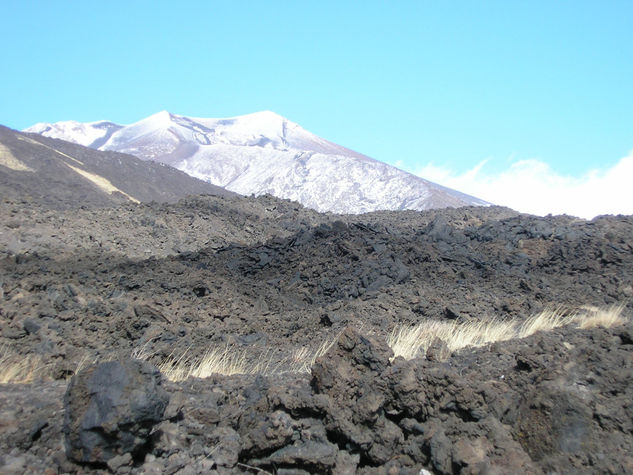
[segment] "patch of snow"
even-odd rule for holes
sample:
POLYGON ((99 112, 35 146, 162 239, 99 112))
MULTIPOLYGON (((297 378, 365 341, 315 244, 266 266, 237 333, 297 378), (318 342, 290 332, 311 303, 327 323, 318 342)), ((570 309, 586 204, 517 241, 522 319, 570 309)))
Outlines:
POLYGON ((107 136, 110 131, 114 128, 121 128, 112 122, 102 121, 87 123, 82 123, 70 120, 59 122, 53 124, 45 123, 38 123, 24 130, 26 132, 38 133, 45 136, 69 141, 90 147, 101 139, 107 136))

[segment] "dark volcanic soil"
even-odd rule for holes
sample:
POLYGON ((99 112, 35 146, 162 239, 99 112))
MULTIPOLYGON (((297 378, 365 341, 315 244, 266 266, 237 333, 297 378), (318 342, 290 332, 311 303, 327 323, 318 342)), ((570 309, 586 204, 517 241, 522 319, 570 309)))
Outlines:
POLYGON ((220 196, 235 196, 222 188, 192 177, 181 171, 164 164, 143 160, 128 154, 99 151, 73 143, 10 129, 0 125, 0 195, 1 199, 22 200, 34 206, 44 206, 50 209, 73 209, 79 206, 113 206, 120 203, 157 201, 162 202, 173 202, 192 194, 210 194, 220 196))
MULTIPOLYGON (((625 304, 625 317, 633 310, 633 217, 602 217, 589 222, 569 217, 534 218, 503 208, 466 208, 425 212, 383 212, 357 216, 324 215, 272 197, 249 198, 198 196, 172 204, 122 205, 116 208, 55 210, 6 199, 0 206, 0 346, 12 354, 40 356, 46 365, 41 383, 0 386, 0 472, 106 470, 122 473, 207 473, 218 468, 219 472, 304 470, 310 472, 420 473, 421 468, 437 473, 600 472, 622 473, 632 470, 632 326, 587 330, 565 329, 477 349, 465 349, 442 361, 393 359, 385 338, 398 323, 414 324, 425 319, 467 321, 497 318, 524 319, 546 308, 625 304), (301 348, 313 349, 340 334, 338 343, 312 367, 311 373, 218 377, 163 385, 171 399, 163 417, 131 455, 79 465, 67 458, 62 444, 63 394, 80 361, 126 360, 142 349, 156 365, 170 355, 196 355, 229 345, 255 362, 267 357, 273 367, 301 348)), ((109 426, 108 436, 118 441, 121 434, 109 426)))

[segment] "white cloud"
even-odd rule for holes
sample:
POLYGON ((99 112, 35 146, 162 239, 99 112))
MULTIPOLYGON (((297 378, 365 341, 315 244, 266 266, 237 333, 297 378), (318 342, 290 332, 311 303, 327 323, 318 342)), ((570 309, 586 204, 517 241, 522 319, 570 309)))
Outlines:
POLYGON ((416 170, 416 174, 426 179, 499 205, 504 205, 519 211, 538 215, 555 214, 567 214, 590 219, 601 214, 633 214, 633 152, 611 167, 591 170, 578 177, 561 175, 546 163, 537 159, 519 160, 514 162, 506 169, 500 172, 487 172, 485 160, 464 173, 456 173, 449 169, 431 164, 416 170))

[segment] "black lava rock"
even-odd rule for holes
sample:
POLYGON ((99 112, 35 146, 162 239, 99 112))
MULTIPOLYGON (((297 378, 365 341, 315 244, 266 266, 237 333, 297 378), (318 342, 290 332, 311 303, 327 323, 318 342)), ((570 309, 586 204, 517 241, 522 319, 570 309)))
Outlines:
POLYGON ((162 417, 170 397, 161 387, 161 377, 157 369, 148 363, 136 360, 107 362, 89 367, 72 378, 64 398, 65 415, 63 431, 66 437, 66 452, 68 457, 77 462, 103 463, 116 456, 128 453, 134 454, 146 444, 152 428, 162 417))

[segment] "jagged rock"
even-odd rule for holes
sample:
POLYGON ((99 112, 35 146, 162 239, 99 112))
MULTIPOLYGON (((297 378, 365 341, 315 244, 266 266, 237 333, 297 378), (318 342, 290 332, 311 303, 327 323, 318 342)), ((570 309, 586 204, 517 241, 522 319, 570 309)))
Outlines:
POLYGON ((286 446, 276 451, 267 457, 268 462, 276 464, 306 466, 314 467, 320 470, 326 470, 335 465, 338 446, 328 442, 304 441, 290 446, 286 446))
POLYGON ((236 431, 229 427, 217 427, 209 436, 209 441, 212 447, 212 459, 217 465, 230 468, 235 466, 237 464, 242 446, 240 436, 236 431))
POLYGON ((171 323, 169 319, 160 311, 148 305, 139 304, 134 306, 134 313, 136 317, 140 319, 157 320, 161 320, 167 323, 171 323))
POLYGON ((122 467, 130 465, 132 461, 132 457, 130 453, 126 451, 126 453, 116 456, 112 458, 107 461, 107 466, 115 473, 119 473, 122 467))
POLYGON ((360 460, 360 454, 353 454, 353 455, 346 451, 341 450, 337 453, 335 464, 335 473, 343 475, 352 475, 356 473, 356 470, 360 460))
POLYGON ((453 449, 451 442, 445 434, 443 430, 439 430, 430 440, 430 447, 431 459, 433 466, 437 473, 444 474, 453 474, 452 463, 452 458, 451 454, 453 449))
POLYGON ((426 358, 431 361, 442 361, 446 359, 450 355, 450 351, 447 345, 444 341, 439 338, 435 338, 431 343, 427 349, 426 354, 426 358))
POLYGON ((292 440, 297 424, 288 414, 282 411, 276 411, 268 415, 259 414, 252 412, 246 415, 240 423, 239 431, 246 449, 255 454, 268 451, 282 447, 292 440))
POLYGON ((333 347, 312 366, 313 387, 317 393, 326 394, 331 402, 325 421, 327 429, 335 433, 363 451, 366 455, 374 460, 383 462, 388 453, 402 436, 398 428, 393 426, 384 416, 383 407, 387 400, 388 391, 379 377, 386 369, 393 354, 391 350, 386 344, 365 336, 350 327, 341 334, 333 347))
POLYGON ((136 360, 125 360, 104 363, 88 367, 73 377, 64 396, 64 432, 66 439, 66 450, 68 457, 77 462, 106 462, 118 455, 129 453, 134 454, 146 444, 153 426, 161 420, 169 399, 168 395, 161 387, 161 376, 157 369, 148 363, 136 360))
POLYGON ((26 332, 30 334, 34 334, 38 332, 40 330, 41 326, 37 321, 31 318, 28 318, 23 321, 23 327, 26 332))

